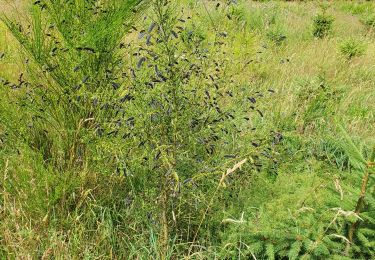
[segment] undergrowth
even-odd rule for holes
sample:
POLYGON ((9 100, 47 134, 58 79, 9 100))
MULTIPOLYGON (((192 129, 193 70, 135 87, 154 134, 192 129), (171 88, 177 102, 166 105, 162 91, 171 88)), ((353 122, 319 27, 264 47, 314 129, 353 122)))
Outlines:
POLYGON ((371 259, 375 257, 374 230, 374 123, 373 66, 369 57, 374 50, 371 19, 374 9, 371 3, 340 2, 323 5, 312 2, 254 1, 82 1, 60 1, 42 0, 2 13, 0 62, 0 104, 0 258, 180 259, 371 259), (343 35, 340 26, 351 23, 350 35, 343 35))

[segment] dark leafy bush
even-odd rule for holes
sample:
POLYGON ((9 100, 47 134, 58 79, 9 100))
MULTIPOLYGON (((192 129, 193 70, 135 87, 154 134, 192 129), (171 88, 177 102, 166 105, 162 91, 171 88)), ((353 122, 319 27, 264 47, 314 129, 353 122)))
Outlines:
POLYGON ((318 38, 323 38, 330 34, 331 30, 332 32, 332 27, 334 20, 334 18, 330 15, 329 15, 324 12, 314 17, 313 22, 313 35, 318 38))
POLYGON ((200 227, 206 220, 205 206, 217 195, 207 200, 206 195, 215 192, 218 184, 225 186, 226 181, 222 174, 229 167, 245 159, 258 149, 254 146, 242 146, 237 140, 252 142, 255 137, 251 119, 263 116, 262 112, 257 109, 258 95, 250 90, 241 89, 227 72, 230 64, 229 54, 221 50, 226 43, 226 35, 218 33, 212 42, 193 31, 194 23, 177 12, 178 6, 172 4, 164 6, 163 1, 156 1, 154 8, 154 15, 147 27, 139 36, 142 41, 133 47, 137 50, 132 56, 137 57, 129 68, 130 86, 123 94, 127 98, 123 104, 124 118, 132 118, 130 128, 119 130, 119 137, 126 136, 123 150, 129 151, 122 159, 130 173, 137 177, 141 171, 147 180, 139 190, 150 189, 159 194, 159 213, 156 217, 163 228, 163 241, 168 240, 171 235, 177 236, 178 241, 184 237, 183 242, 193 242, 201 236, 200 227))
MULTIPOLYGON (((126 1, 80 1, 78 5, 70 1, 37 1, 33 6, 29 24, 4 18, 6 24, 25 52, 27 59, 25 79, 21 75, 18 83, 10 84, 8 91, 17 91, 16 105, 23 108, 24 121, 18 123, 23 143, 41 157, 45 167, 66 176, 70 174, 79 175, 80 171, 122 176, 126 179, 123 189, 127 207, 143 206, 134 210, 137 215, 148 212, 141 222, 149 227, 158 242, 156 253, 164 257, 169 253, 168 245, 174 238, 180 243, 193 243, 207 234, 201 231, 202 225, 209 225, 209 212, 220 193, 235 178, 233 172, 242 166, 263 144, 256 141, 256 122, 264 115, 257 107, 263 95, 246 86, 239 87, 227 69, 231 63, 229 54, 221 50, 226 43, 226 35, 214 32, 213 40, 195 30, 193 21, 181 12, 177 4, 161 0, 152 1, 152 10, 143 21, 145 28, 137 29, 134 22, 140 16, 147 1, 130 0, 126 1), (137 41, 128 40, 132 32, 137 41)), ((5 123, 6 131, 15 135, 14 116, 8 115, 5 123)), ((255 157, 249 170, 258 161, 255 157)))

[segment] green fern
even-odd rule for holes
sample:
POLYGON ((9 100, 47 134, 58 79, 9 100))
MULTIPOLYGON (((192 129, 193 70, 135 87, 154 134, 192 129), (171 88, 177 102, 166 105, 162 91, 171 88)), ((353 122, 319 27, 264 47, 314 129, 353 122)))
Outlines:
POLYGON ((269 243, 266 246, 266 255, 269 260, 274 260, 275 258, 275 249, 273 244, 269 243))
POLYGON ((342 147, 348 156, 351 164, 354 168, 360 170, 364 170, 366 167, 366 161, 360 149, 358 149, 357 145, 355 145, 352 139, 345 130, 341 124, 338 124, 338 128, 340 133, 341 134, 343 139, 340 143, 342 147))
POLYGON ((288 258, 292 260, 297 259, 299 257, 302 246, 302 242, 301 241, 297 241, 292 244, 290 249, 288 253, 288 258))

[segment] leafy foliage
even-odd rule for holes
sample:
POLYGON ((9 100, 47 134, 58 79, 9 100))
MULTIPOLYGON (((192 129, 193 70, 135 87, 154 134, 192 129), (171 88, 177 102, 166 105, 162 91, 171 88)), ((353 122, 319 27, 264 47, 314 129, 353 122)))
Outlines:
MULTIPOLYGON (((0 30, 0 113, 0 258, 130 258, 177 259, 181 258, 218 259, 374 259, 374 167, 375 151, 373 139, 374 121, 372 84, 375 74, 366 55, 357 63, 343 63, 332 50, 343 37, 362 38, 372 52, 371 30, 364 30, 361 23, 353 23, 350 30, 337 30, 330 40, 312 40, 310 18, 320 11, 314 26, 318 35, 325 37, 332 30, 333 18, 326 14, 327 8, 314 2, 308 5, 278 1, 166 1, 162 0, 148 1, 61 1, 30 1, 29 9, 3 16, 0 30), (22 61, 12 66, 12 59, 18 55, 9 52, 20 47, 22 61)), ((351 15, 340 15, 341 11, 358 15, 362 19, 372 12, 372 3, 331 3, 338 25, 352 21, 351 15)))
POLYGON ((31 24, 28 26, 4 17, 3 21, 26 52, 28 57, 27 68, 31 82, 27 82, 21 73, 18 84, 12 86, 17 90, 25 86, 28 90, 22 99, 22 105, 28 108, 26 117, 31 127, 24 138, 28 140, 29 144, 42 152, 45 161, 54 165, 60 169, 82 165, 89 144, 84 142, 84 135, 91 135, 89 129, 98 129, 98 124, 102 119, 111 116, 102 108, 105 103, 113 97, 118 84, 114 82, 112 71, 118 67, 120 54, 117 47, 122 38, 136 17, 131 11, 140 8, 139 1, 130 0, 106 2, 100 5, 95 1, 79 1, 75 3, 71 1, 36 1, 32 8, 31 24), (48 119, 49 129, 45 128, 48 119))
MULTIPOLYGON (((253 210, 246 210, 245 224, 229 224, 222 233, 224 244, 244 244, 241 249, 241 254, 245 257, 250 257, 254 254, 258 258, 280 258, 287 257, 291 259, 301 259, 322 258, 335 256, 341 259, 345 257, 344 253, 347 243, 347 226, 361 219, 362 224, 356 233, 358 238, 356 245, 351 248, 350 257, 367 259, 373 257, 374 250, 370 242, 374 234, 372 227, 373 223, 372 219, 364 221, 363 217, 373 214, 373 209, 367 209, 366 213, 356 216, 353 211, 356 198, 355 193, 349 196, 350 192, 355 192, 351 186, 343 186, 344 182, 348 183, 348 178, 353 184, 361 181, 359 177, 342 177, 345 179, 337 179, 337 176, 315 176, 308 186, 302 178, 296 175, 288 176, 288 183, 282 180, 287 176, 279 174, 277 181, 266 186, 263 183, 264 194, 273 193, 273 199, 256 197, 265 202, 260 202, 258 207, 249 201, 245 209, 257 207, 253 210), (288 191, 283 195, 279 192, 284 189, 288 191), (364 251, 357 251, 360 247, 364 251)), ((222 254, 234 257, 240 249, 236 247, 227 248, 222 254)), ((372 204, 373 198, 370 194, 368 201, 372 204)))
POLYGON ((340 51, 343 56, 347 59, 349 60, 355 57, 358 57, 364 55, 366 48, 366 46, 361 42, 357 40, 353 39, 349 39, 340 44, 340 51))
POLYGON ((313 22, 313 35, 318 38, 323 38, 327 36, 332 30, 334 19, 333 17, 323 12, 314 17, 313 22))
MULTIPOLYGON (((171 230, 179 242, 188 242, 196 239, 205 218, 206 202, 213 203, 217 196, 216 190, 212 199, 206 199, 204 194, 209 194, 227 168, 253 153, 261 145, 242 146, 236 140, 251 142, 254 138, 254 120, 264 115, 257 107, 259 92, 249 96, 238 95, 242 90, 226 70, 229 63, 226 52, 219 51, 225 44, 226 35, 216 34, 212 45, 190 30, 194 24, 177 12, 179 6, 163 1, 152 2, 153 13, 142 22, 148 23, 147 29, 138 30, 132 27, 144 3, 129 0, 110 2, 83 1, 73 2, 39 1, 33 5, 31 14, 32 24, 24 31, 23 25, 4 17, 4 21, 31 60, 27 64, 29 83, 21 74, 19 84, 13 84, 11 88, 20 92, 19 105, 26 108, 24 115, 28 119, 20 123, 25 149, 41 156, 44 167, 61 174, 70 181, 78 170, 125 176, 127 181, 124 185, 127 207, 142 201, 148 217, 143 222, 149 225, 157 243, 156 255, 167 256, 171 230), (131 30, 137 31, 140 42, 132 43, 123 37, 131 30), (234 108, 240 104, 241 109, 234 108)), ((4 123, 6 132, 16 129, 13 123, 16 117, 8 116, 4 123)), ((74 193, 74 187, 65 194, 60 194, 54 204, 74 193)), ((228 175, 219 182, 223 187, 229 180, 228 175)), ((12 138, 18 139, 13 132, 12 138)))

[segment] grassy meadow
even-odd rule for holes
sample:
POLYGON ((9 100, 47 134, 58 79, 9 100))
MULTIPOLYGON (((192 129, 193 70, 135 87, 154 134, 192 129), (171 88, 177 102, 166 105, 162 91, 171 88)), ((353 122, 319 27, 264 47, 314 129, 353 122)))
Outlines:
POLYGON ((193 0, 113 1, 0 1, 0 259, 374 259, 375 253, 375 3, 371 1, 197 1, 193 0))

